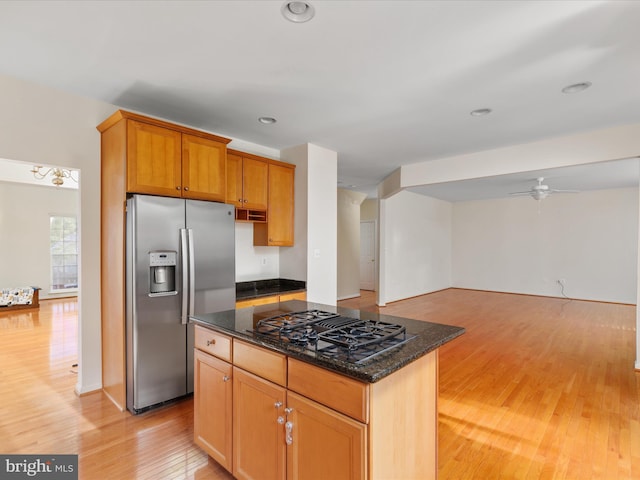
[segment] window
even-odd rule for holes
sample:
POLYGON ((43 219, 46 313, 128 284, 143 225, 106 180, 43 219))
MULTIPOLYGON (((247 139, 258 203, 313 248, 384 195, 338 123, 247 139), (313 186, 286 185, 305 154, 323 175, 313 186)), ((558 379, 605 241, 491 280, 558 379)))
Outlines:
POLYGON ((51 264, 51 292, 70 289, 77 289, 78 285, 78 259, 77 236, 77 221, 75 217, 67 216, 56 216, 52 215, 50 218, 50 242, 51 264))

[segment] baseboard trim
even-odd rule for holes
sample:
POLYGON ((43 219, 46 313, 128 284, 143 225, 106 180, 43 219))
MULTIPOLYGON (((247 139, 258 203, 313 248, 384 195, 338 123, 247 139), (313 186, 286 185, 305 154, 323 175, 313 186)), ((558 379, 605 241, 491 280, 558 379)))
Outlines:
POLYGON ((337 301, 339 301, 354 298, 356 298, 362 296, 358 293, 359 294, 348 295, 337 298, 337 301))

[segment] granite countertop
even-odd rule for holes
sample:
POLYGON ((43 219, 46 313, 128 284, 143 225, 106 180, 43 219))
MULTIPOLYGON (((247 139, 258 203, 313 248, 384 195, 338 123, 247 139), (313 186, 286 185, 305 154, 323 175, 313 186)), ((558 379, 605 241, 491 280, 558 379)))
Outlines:
POLYGON ((252 281, 240 282, 236 283, 236 299, 241 300, 265 296, 278 295, 284 293, 291 293, 306 290, 306 283, 303 281, 284 279, 272 279, 252 281))
POLYGON ((207 314, 195 315, 190 317, 191 322, 289 356, 365 382, 373 383, 400 369, 404 366, 449 342, 465 332, 465 328, 410 319, 296 300, 207 314), (303 311, 314 309, 337 313, 344 316, 360 319, 376 320, 404 325, 408 335, 416 336, 403 345, 361 364, 356 364, 330 359, 314 352, 297 346, 275 343, 253 333, 254 326, 259 320, 286 313, 303 311))

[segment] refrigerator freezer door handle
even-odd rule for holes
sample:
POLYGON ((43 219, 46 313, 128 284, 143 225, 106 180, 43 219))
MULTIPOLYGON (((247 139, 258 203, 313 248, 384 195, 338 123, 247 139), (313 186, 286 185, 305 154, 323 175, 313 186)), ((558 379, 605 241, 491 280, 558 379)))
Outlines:
POLYGON ((188 234, 187 229, 180 229, 181 252, 182 258, 182 291, 181 314, 181 324, 188 324, 188 313, 189 291, 189 276, 188 272, 189 266, 189 255, 187 237, 188 234))
POLYGON ((195 260, 194 245, 193 236, 194 234, 192 229, 187 229, 188 234, 189 248, 189 309, 188 314, 192 316, 195 312, 195 260))

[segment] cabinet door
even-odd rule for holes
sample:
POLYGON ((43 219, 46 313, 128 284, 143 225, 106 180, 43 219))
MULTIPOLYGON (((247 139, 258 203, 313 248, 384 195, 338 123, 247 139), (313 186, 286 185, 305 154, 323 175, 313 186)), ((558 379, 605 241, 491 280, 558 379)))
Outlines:
POLYGON ((323 406, 304 397, 288 391, 287 396, 287 407, 293 410, 287 415, 287 480, 314 479, 327 479, 338 480, 342 479, 359 480, 366 478, 367 465, 366 444, 367 426, 323 406))
POLYGON ((227 182, 226 203, 232 204, 239 208, 243 208, 243 196, 242 185, 243 181, 242 164, 242 157, 238 155, 230 153, 227 153, 227 182))
POLYGON ((196 349, 194 367, 194 441, 214 459, 226 469, 231 472, 232 466, 232 394, 233 390, 231 381, 232 369, 230 364, 196 349))
POLYGON ((269 164, 268 216, 266 224, 254 224, 254 245, 285 246, 293 246, 294 242, 294 182, 295 166, 290 167, 279 164, 269 164))
POLYGON ((183 134, 182 139, 182 197, 188 198, 224 202, 226 197, 226 144, 201 137, 183 134))
POLYGON ((253 158, 243 157, 243 208, 261 210, 267 210, 268 196, 268 180, 269 166, 268 162, 253 158))
POLYGON ((133 120, 128 120, 127 129, 127 192, 179 197, 181 196, 181 133, 169 129, 147 124, 133 120))
POLYGON ((240 479, 273 480, 281 480, 285 479, 286 453, 284 438, 284 426, 278 423, 278 417, 284 415, 285 389, 266 380, 233 366, 233 404, 234 408, 233 423, 234 440, 233 473, 234 477, 240 479))

